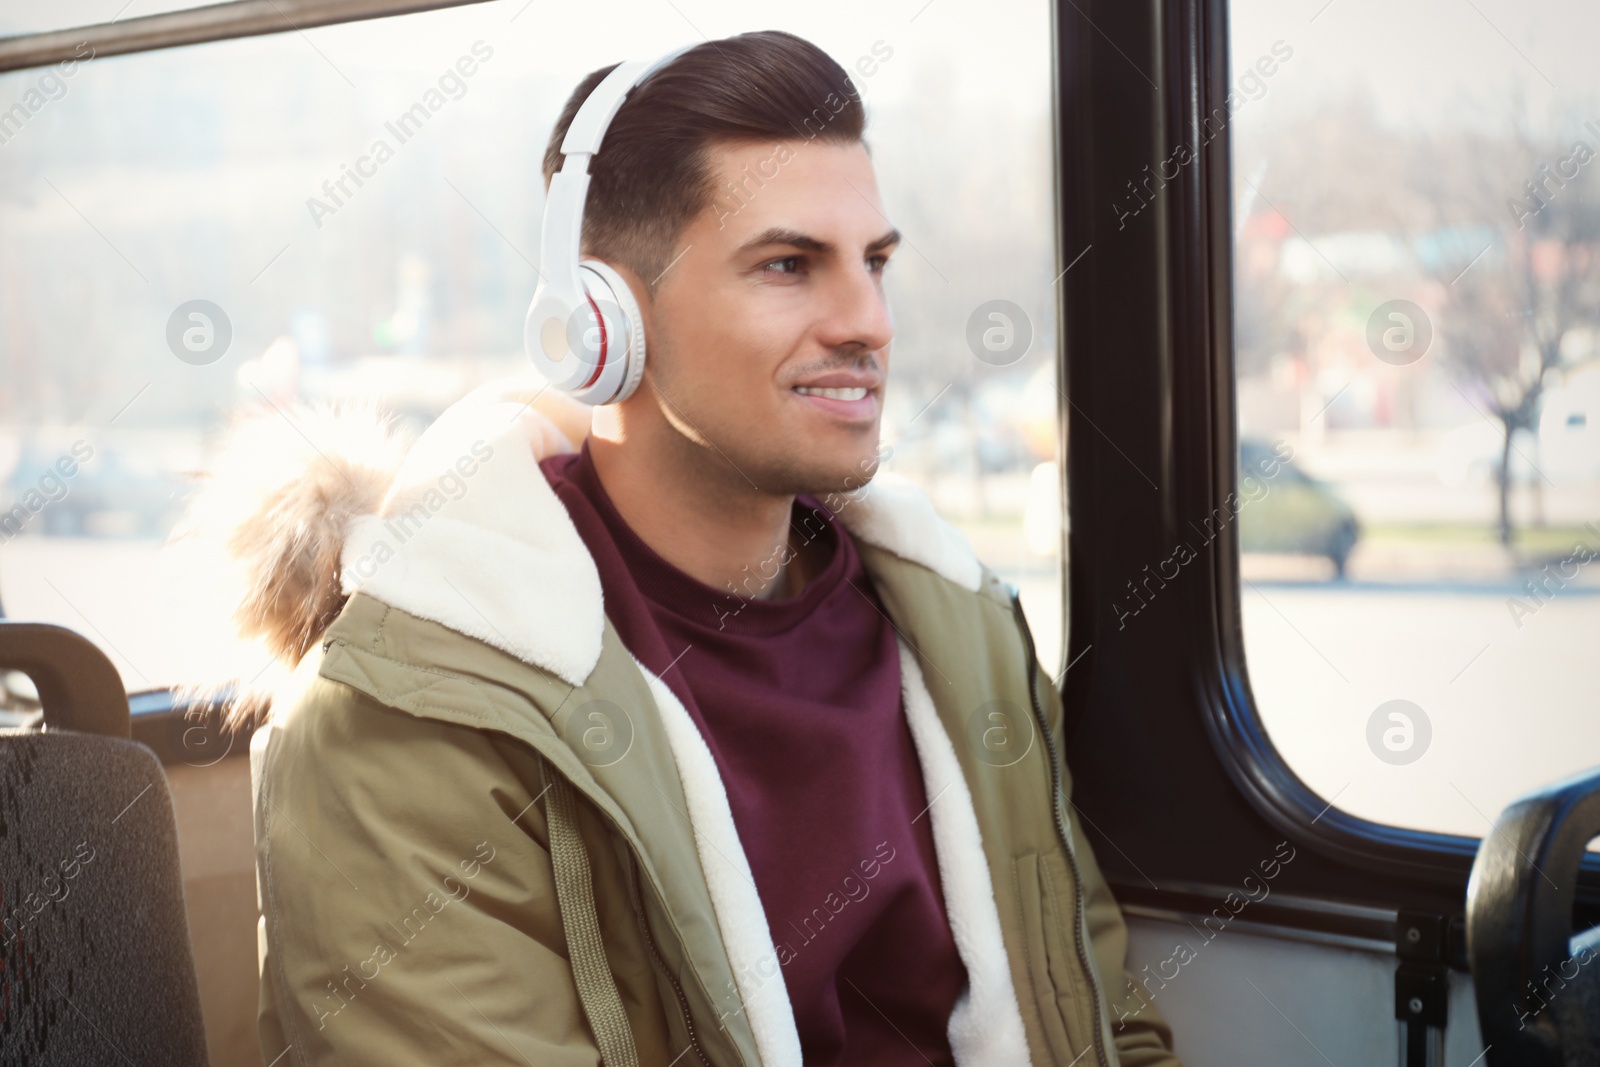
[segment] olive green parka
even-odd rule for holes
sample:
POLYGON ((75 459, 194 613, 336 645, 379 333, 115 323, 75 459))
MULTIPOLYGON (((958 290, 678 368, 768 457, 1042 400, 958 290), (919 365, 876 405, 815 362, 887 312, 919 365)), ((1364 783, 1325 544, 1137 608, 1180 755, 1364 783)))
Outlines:
MULTIPOLYGON (((289 413, 309 452, 283 431, 283 454, 305 455, 230 540, 256 579, 285 568, 269 628, 281 647, 306 647, 252 744, 261 972, 259 1031, 264 1064, 289 1065, 535 1065, 539 1067, 801 1067, 800 1045, 777 954, 714 760, 680 701, 633 657, 606 618, 595 564, 537 462, 570 442, 531 400, 538 384, 522 377, 489 384, 448 409, 396 465, 373 457, 399 454, 371 420, 289 413)), ((969 979, 947 1028, 960 1067, 1179 1067, 1167 1025, 1125 972, 1126 928, 1071 804, 1060 698, 1038 662, 1016 598, 909 483, 883 472, 863 489, 827 501, 855 541, 899 639, 905 712, 925 784, 948 919, 969 979)), ((871 890, 870 856, 815 911, 820 924, 871 890)))

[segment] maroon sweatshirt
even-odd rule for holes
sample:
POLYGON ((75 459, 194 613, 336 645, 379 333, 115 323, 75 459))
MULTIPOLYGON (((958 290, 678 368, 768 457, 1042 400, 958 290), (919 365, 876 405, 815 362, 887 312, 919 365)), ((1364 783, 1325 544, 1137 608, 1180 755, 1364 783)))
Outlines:
POLYGON ((922 774, 902 708, 896 638, 848 534, 819 503, 797 497, 792 521, 802 540, 819 537, 829 561, 794 598, 755 600, 705 585, 664 560, 633 532, 605 494, 585 444, 580 451, 546 458, 540 465, 597 563, 608 617, 634 655, 673 690, 699 728, 717 765, 775 944, 807 1064, 816 1067, 953 1064, 945 1029, 967 977, 946 918, 922 774))

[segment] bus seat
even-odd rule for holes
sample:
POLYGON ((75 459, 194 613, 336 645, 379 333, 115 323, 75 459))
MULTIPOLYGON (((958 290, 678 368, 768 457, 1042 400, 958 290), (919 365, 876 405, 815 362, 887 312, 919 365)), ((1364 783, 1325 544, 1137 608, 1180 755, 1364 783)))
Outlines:
POLYGON ((1580 874, 1589 843, 1600 833, 1600 767, 1575 774, 1523 795, 1498 815, 1490 835, 1483 839, 1471 870, 1467 893, 1466 937, 1488 1067, 1597 1067, 1600 1063, 1600 966, 1588 967, 1600 952, 1600 927, 1572 931, 1580 874))
POLYGON ((0 621, 0 667, 24 671, 34 680, 44 706, 44 731, 0 733, 0 1051, 0 1060, 47 1066, 136 1062, 204 1066, 209 1064, 187 919, 173 808, 163 767, 151 750, 129 739, 127 699, 108 659, 84 639, 60 627, 0 621))

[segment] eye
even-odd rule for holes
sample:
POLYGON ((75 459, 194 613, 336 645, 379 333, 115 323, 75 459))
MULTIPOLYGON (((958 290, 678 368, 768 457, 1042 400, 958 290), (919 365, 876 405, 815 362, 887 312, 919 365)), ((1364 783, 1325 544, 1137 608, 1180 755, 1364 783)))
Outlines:
POLYGON ((790 274, 797 273, 804 256, 794 255, 770 261, 762 265, 762 270, 780 274, 790 274), (792 269, 786 270, 772 270, 774 265, 785 264, 791 265, 792 269))
POLYGON ((889 256, 885 254, 869 256, 868 262, 875 265, 870 268, 881 273, 887 266, 889 261, 889 256))

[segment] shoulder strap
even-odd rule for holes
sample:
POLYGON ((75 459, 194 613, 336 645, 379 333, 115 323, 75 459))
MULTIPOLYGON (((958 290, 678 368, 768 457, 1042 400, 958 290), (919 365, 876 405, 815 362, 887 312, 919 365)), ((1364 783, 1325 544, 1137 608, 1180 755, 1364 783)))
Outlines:
POLYGON ((586 847, 576 825, 576 805, 571 786, 559 772, 546 774, 546 761, 540 757, 540 774, 547 796, 545 804, 549 843, 559 908, 568 948, 569 958, 583 1010, 596 1039, 605 1067, 639 1067, 637 1049, 604 951, 594 899, 592 877, 586 847))

